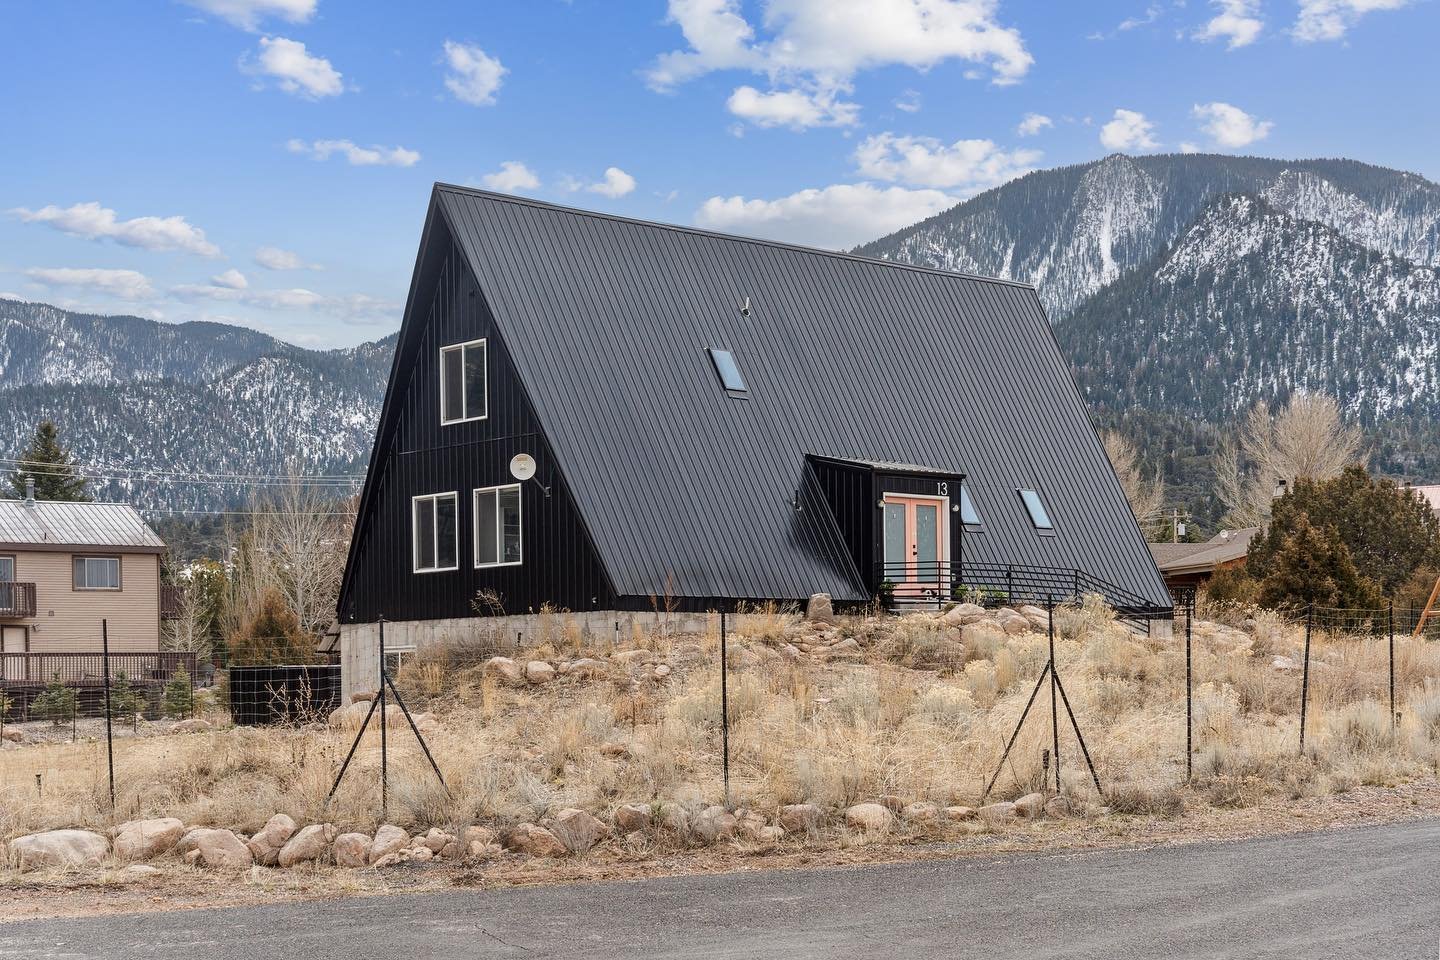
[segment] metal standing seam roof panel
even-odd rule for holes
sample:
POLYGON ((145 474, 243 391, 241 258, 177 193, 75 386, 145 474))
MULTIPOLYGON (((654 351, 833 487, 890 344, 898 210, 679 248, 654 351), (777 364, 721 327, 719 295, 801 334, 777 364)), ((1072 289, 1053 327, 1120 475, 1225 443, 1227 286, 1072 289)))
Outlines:
POLYGON ((134 508, 128 504, 91 502, 0 500, 0 544, 66 547, 73 546, 102 547, 160 552, 166 545, 134 508))
POLYGON ((864 588, 826 510, 793 507, 796 494, 808 500, 806 455, 918 464, 944 462, 963 475, 985 526, 965 539, 966 560, 1077 567, 1164 605, 1170 601, 1032 287, 595 214, 449 186, 436 186, 437 199, 476 276, 615 587, 623 595, 791 598, 823 590, 844 599, 862 599, 864 588), (725 394, 708 355, 710 346, 732 350, 749 389, 744 400, 725 394), (1015 490, 1039 489, 1057 527, 1055 537, 1036 536, 1015 490), (748 296, 752 315, 739 313, 748 296))

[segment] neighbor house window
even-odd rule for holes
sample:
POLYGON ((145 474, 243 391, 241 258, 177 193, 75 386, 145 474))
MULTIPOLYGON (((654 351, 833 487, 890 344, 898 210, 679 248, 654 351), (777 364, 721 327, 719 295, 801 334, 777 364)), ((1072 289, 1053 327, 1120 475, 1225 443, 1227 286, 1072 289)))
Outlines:
POLYGON ((457 569, 458 495, 453 492, 413 497, 412 514, 413 567, 415 572, 431 572, 457 569))
POLYGON ((476 568, 515 565, 522 563, 521 489, 519 484, 477 489, 474 491, 475 563, 476 568))
POLYGON ((711 348, 709 352, 717 373, 725 390, 730 393, 747 393, 747 388, 733 353, 729 350, 717 348, 711 348))
POLYGON ((1018 491, 1026 508, 1033 525, 1038 531, 1053 531, 1054 527, 1046 509, 1037 491, 1030 489, 1022 489, 1018 491))
POLYGON ((487 416, 487 341, 482 339, 444 347, 440 350, 440 398, 442 423, 448 424, 483 419, 487 416))
POLYGON ((78 556, 73 558, 73 586, 75 590, 119 590, 121 586, 120 558, 116 557, 84 557, 78 556))
POLYGON ((16 558, 12 555, 4 555, 0 557, 0 582, 14 582, 16 575, 16 558))
POLYGON ((962 482, 960 489, 960 510, 962 523, 967 526, 979 526, 982 522, 968 489, 962 482))

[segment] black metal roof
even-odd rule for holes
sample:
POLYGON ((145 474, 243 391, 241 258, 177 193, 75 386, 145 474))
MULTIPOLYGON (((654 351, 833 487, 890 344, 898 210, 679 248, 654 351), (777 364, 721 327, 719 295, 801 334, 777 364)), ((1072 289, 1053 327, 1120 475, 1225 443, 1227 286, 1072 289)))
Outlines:
POLYGON ((985 527, 965 540, 966 560, 1078 567, 1165 605, 1169 599, 1031 286, 617 217, 437 183, 434 203, 468 258, 617 594, 790 599, 823 590, 843 599, 864 599, 864 585, 806 468, 807 455, 881 463, 944 463, 964 475, 985 527), (743 396, 726 395, 707 352, 712 346, 733 351, 749 391, 743 396), (1057 536, 1036 536, 1015 491, 1021 486, 1042 491, 1057 536))

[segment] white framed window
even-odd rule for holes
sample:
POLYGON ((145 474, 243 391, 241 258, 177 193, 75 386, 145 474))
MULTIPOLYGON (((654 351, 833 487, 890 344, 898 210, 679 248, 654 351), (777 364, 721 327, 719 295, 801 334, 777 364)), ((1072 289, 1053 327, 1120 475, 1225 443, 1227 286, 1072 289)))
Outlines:
POLYGON ((474 564, 476 568, 521 565, 522 559, 521 484, 511 484, 473 490, 475 549, 474 564))
POLYGON ((480 339, 442 347, 440 351, 440 409, 442 425, 485 419, 488 415, 487 340, 480 339))
POLYGON ((458 493, 450 492, 417 496, 412 499, 412 545, 413 571, 419 573, 458 570, 458 493))
POLYGON ((117 591, 121 589, 121 580, 120 557, 74 556, 72 560, 73 574, 73 590, 106 590, 117 591))

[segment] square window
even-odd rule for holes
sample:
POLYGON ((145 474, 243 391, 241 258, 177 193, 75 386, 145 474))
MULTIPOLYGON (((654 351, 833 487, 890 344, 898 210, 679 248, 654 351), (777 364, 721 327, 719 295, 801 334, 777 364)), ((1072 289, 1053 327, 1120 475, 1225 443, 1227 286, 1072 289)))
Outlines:
POLYGON ((74 557, 72 562, 73 566, 73 589, 78 590, 117 590, 121 589, 120 572, 120 559, 116 557, 74 557))
POLYGON ((519 565, 522 560, 521 486, 517 484, 476 489, 474 493, 475 515, 475 564, 476 568, 519 565))
POLYGON ((412 539, 414 572, 432 572, 457 569, 458 545, 458 495, 451 493, 416 496, 412 501, 412 539))
POLYGON ((440 401, 442 424, 449 424, 487 418, 488 411, 487 340, 479 340, 443 347, 440 352, 440 401))
POLYGON ((1043 503, 1037 491, 1030 489, 1019 489, 1019 493, 1029 514, 1032 524, 1037 530, 1050 531, 1054 529, 1053 524, 1043 503))
POLYGON ((737 361, 731 351, 719 348, 710 348, 709 352, 717 373, 725 390, 732 393, 743 393, 748 392, 745 382, 739 370, 737 361))

